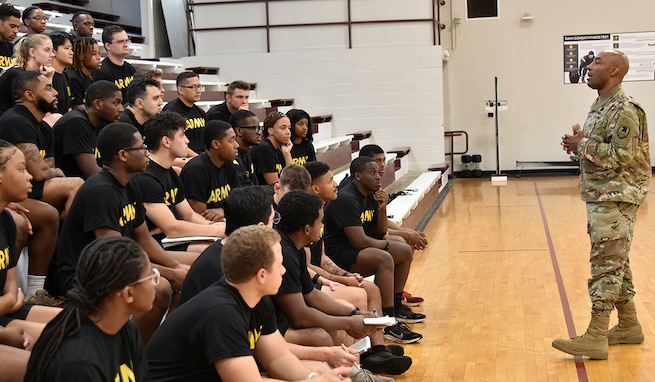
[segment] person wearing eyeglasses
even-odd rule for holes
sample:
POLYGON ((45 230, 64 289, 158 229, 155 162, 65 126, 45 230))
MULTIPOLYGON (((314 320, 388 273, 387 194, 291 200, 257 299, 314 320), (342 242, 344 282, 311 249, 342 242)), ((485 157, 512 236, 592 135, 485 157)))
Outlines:
POLYGON ((236 167, 233 162, 236 158, 238 146, 233 128, 226 122, 218 120, 208 122, 204 130, 203 136, 205 143, 206 151, 188 161, 182 170, 181 175, 186 196, 193 210, 202 215, 205 219, 216 222, 224 221, 223 201, 227 198, 231 191, 240 186, 236 167))
POLYGON ((20 12, 9 3, 0 4, 0 67, 7 67, 11 65, 13 54, 13 46, 11 42, 16 39, 20 25, 20 12))
POLYGON ((232 114, 239 110, 249 110, 250 84, 247 82, 239 80, 235 80, 229 84, 226 92, 225 93, 225 101, 210 108, 207 113, 207 121, 217 119, 228 122, 232 114))
POLYGON ((147 370, 147 362, 144 356, 143 345, 134 321, 129 318, 154 308, 157 287, 166 281, 160 278, 160 272, 150 261, 147 255, 137 242, 129 238, 117 236, 106 236, 92 241, 82 250, 75 271, 75 282, 69 294, 69 300, 61 314, 48 324, 44 330, 45 335, 36 344, 28 363, 25 380, 33 382, 40 381, 144 381, 147 370))
POLYGON ((115 25, 111 25, 103 28, 102 38, 103 44, 107 54, 106 58, 102 61, 101 69, 92 71, 91 75, 95 81, 102 80, 107 80, 112 82, 121 90, 124 101, 127 99, 127 88, 134 78, 136 71, 135 67, 125 60, 130 52, 130 43, 131 41, 126 32, 122 27, 115 25))
MULTIPOLYGON (((146 212, 146 221, 151 234, 159 242, 166 237, 171 238, 180 238, 196 236, 200 236, 220 238, 224 236, 226 224, 210 222, 192 209, 186 197, 184 187, 178 174, 172 167, 176 158, 185 155, 188 143, 184 130, 186 125, 184 118, 176 113, 167 111, 152 116, 145 125, 145 140, 150 152, 150 159, 146 172, 135 174, 135 179, 141 191, 146 212)), ((186 251, 200 253, 210 245, 212 241, 189 241, 169 248, 168 250, 186 251)))
POLYGON ((156 301, 151 311, 135 314, 134 318, 144 343, 147 342, 168 309, 172 312, 180 293, 173 294, 173 289, 179 291, 191 263, 197 258, 198 253, 184 252, 167 252, 150 234, 145 221, 145 209, 139 186, 134 178, 135 174, 145 171, 148 163, 148 151, 143 142, 141 134, 131 125, 119 121, 105 126, 98 135, 97 145, 103 167, 102 171, 90 177, 78 191, 60 233, 57 249, 46 279, 46 289, 55 295, 64 295, 73 288, 75 268, 83 248, 96 238, 107 236, 122 236, 134 239, 148 255, 151 261, 156 264, 166 282, 160 282, 157 288, 156 301))
POLYGON ((36 6, 30 6, 25 9, 22 14, 22 19, 23 23, 27 28, 27 35, 34 34, 40 34, 44 33, 47 28, 47 24, 48 18, 42 9, 36 6))
POLYGON ((173 111, 178 113, 185 117, 186 121, 186 134, 189 140, 189 150, 186 157, 193 157, 205 150, 205 145, 203 139, 203 133, 206 122, 206 112, 195 104, 200 100, 203 89, 198 74, 191 71, 184 71, 177 76, 176 83, 178 97, 165 105, 163 111, 173 111))
POLYGON ((252 147, 257 145, 261 142, 263 129, 260 125, 259 120, 255 114, 248 110, 237 110, 231 116, 229 122, 232 126, 235 132, 237 144, 239 144, 237 157, 234 161, 238 173, 241 186, 257 185, 258 182, 253 163, 249 152, 252 147))
POLYGON ((123 109, 122 103, 123 99, 120 91, 113 82, 106 81, 96 81, 87 88, 85 104, 83 108, 73 110, 67 113, 54 124, 53 129, 55 140, 54 150, 55 154, 55 163, 57 167, 62 169, 67 176, 76 176, 86 179, 101 170, 97 163, 99 154, 96 148, 96 138, 99 132, 106 124, 117 121, 123 109))

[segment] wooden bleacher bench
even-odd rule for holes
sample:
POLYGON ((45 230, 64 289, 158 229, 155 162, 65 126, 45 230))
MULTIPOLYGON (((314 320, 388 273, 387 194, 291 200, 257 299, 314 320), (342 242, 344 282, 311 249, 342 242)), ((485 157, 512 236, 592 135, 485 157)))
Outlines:
MULTIPOLYGON (((408 217, 413 210, 416 209, 426 196, 425 195, 438 193, 438 187, 434 188, 441 176, 441 172, 437 171, 429 171, 421 174, 403 190, 404 194, 398 196, 391 202, 387 205, 387 212, 388 218, 398 224, 402 224, 404 220, 408 217)), ((417 212, 424 213, 426 206, 417 210, 417 212)), ((413 228, 413 224, 408 224, 409 228, 413 228)), ((431 203, 432 200, 425 201, 431 203)))
POLYGON ((57 11, 63 13, 68 13, 73 14, 79 11, 83 11, 89 14, 95 19, 106 20, 115 22, 119 20, 121 16, 108 13, 100 12, 91 10, 83 6, 71 5, 73 4, 68 5, 62 2, 56 1, 44 1, 40 2, 31 4, 40 8, 44 10, 57 11))
POLYGON ((61 2, 79 6, 83 6, 88 4, 91 1, 89 0, 58 0, 61 2))
POLYGON ((278 99, 270 99, 269 101, 271 105, 272 109, 274 107, 283 107, 292 106, 294 103, 294 98, 282 98, 278 99))
POLYGON ((94 19, 95 27, 99 28, 103 28, 109 25, 119 25, 126 31, 131 40, 135 43, 142 44, 145 42, 145 38, 142 34, 142 30, 140 26, 135 26, 119 23, 120 15, 118 15, 102 12, 92 10, 76 4, 80 0, 71 0, 67 1, 44 1, 32 4, 44 10, 53 11, 63 13, 73 14, 79 11, 83 11, 91 15, 94 19))
POLYGON ((349 136, 350 134, 353 138, 351 142, 351 153, 355 153, 359 151, 361 147, 361 141, 365 140, 371 137, 373 131, 369 130, 359 130, 361 131, 356 131, 352 133, 348 133, 349 136))
POLYGON ((197 74, 205 74, 218 75, 219 73, 219 69, 221 68, 215 67, 206 67, 202 66, 200 67, 192 67, 186 68, 187 71, 191 71, 197 74))
POLYGON ((335 149, 341 146, 350 144, 351 138, 350 136, 337 136, 339 137, 334 137, 314 142, 314 146, 317 154, 326 152, 326 151, 335 149))
POLYGON ((333 116, 332 114, 328 114, 326 115, 322 115, 312 116, 311 119, 312 124, 319 124, 324 123, 331 122, 333 118, 333 116))
POLYGON ((440 171, 440 172, 445 174, 449 168, 450 167, 449 163, 444 162, 442 163, 432 164, 432 165, 428 167, 428 171, 440 171))

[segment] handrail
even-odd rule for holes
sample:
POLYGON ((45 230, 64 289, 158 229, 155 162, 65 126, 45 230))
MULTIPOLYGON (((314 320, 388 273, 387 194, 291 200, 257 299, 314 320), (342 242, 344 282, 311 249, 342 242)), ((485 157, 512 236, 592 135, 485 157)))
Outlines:
POLYGON ((467 153, 469 148, 469 144, 468 133, 465 131, 444 131, 444 138, 450 138, 449 142, 450 144, 450 151, 443 154, 446 156, 450 156, 450 167, 453 175, 455 170, 454 167, 454 156, 467 153), (461 136, 465 136, 465 150, 461 152, 454 152, 454 137, 461 136))
MULTIPOLYGON (((410 23, 423 23, 430 22, 432 27, 433 45, 441 45, 441 30, 443 26, 440 21, 440 7, 446 4, 444 0, 431 0, 432 14, 430 18, 405 19, 375 20, 352 20, 351 7, 351 0, 347 0, 347 20, 343 21, 329 22, 305 23, 275 24, 270 24, 269 13, 269 2, 286 2, 295 0, 244 0, 226 1, 194 2, 190 0, 187 3, 187 29, 189 42, 193 40, 191 34, 197 32, 245 29, 266 29, 266 36, 267 52, 271 53, 270 30, 274 28, 305 27, 329 26, 342 25, 347 26, 348 43, 348 48, 352 49, 352 25, 371 24, 410 23), (194 28, 191 19, 194 11, 193 7, 214 5, 237 4, 252 3, 265 3, 266 20, 265 24, 251 25, 245 25, 226 27, 194 28)), ((188 46, 188 54, 191 55, 191 43, 188 46)))

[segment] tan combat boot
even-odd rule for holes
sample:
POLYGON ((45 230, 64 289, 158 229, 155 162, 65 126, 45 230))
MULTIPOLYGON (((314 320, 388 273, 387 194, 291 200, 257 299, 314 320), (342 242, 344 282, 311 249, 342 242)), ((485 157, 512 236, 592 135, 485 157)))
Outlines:
POLYGON ((608 345, 623 344, 640 344, 644 342, 644 337, 640 323, 638 321, 634 302, 631 301, 623 305, 617 305, 619 323, 608 331, 608 345))
POLYGON ((609 321, 609 317, 594 315, 592 316, 589 326, 585 334, 569 340, 557 339, 552 342, 552 346, 557 349, 569 354, 579 356, 586 356, 592 359, 597 359, 604 360, 608 358, 608 341, 607 336, 609 321))

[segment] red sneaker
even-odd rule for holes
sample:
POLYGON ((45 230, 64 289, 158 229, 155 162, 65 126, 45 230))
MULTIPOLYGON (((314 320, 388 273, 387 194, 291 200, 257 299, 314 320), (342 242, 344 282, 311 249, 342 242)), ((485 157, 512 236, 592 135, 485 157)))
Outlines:
POLYGON ((403 305, 410 307, 417 306, 421 306, 424 301, 425 300, 421 297, 416 296, 412 296, 409 292, 403 291, 402 297, 402 301, 403 305))

